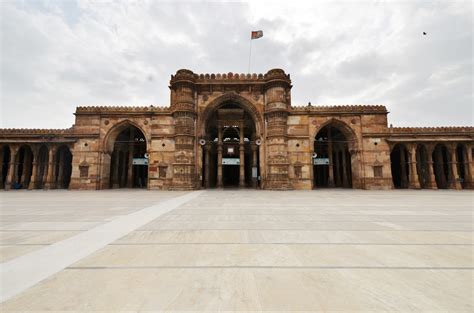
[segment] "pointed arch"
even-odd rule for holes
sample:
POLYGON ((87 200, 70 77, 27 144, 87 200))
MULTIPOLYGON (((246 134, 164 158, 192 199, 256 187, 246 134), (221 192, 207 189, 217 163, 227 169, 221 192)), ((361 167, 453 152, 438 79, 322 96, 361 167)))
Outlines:
POLYGON ((114 144, 118 135, 124 130, 130 127, 134 127, 141 131, 145 138, 147 146, 148 148, 150 145, 150 138, 142 127, 136 123, 128 119, 126 119, 112 126, 111 128, 104 137, 102 151, 108 154, 112 153, 114 149, 114 144))
POLYGON ((256 128, 257 135, 261 137, 263 136, 263 118, 255 104, 249 100, 241 96, 234 92, 228 92, 220 96, 210 102, 199 116, 199 123, 198 125, 199 135, 202 136, 206 133, 206 125, 208 120, 215 111, 220 107, 224 105, 229 102, 234 102, 240 106, 251 116, 254 121, 256 128))

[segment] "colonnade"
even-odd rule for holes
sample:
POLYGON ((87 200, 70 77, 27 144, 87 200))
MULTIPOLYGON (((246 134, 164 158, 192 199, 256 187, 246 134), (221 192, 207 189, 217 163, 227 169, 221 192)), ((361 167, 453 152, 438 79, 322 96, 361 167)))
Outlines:
MULTIPOLYGON (((217 152, 217 166, 216 187, 220 188, 224 187, 223 170, 224 143, 223 138, 223 126, 218 127, 216 154, 217 152)), ((238 186, 242 188, 246 186, 245 175, 246 170, 245 153, 246 144, 244 138, 243 121, 239 128, 239 141, 238 145, 239 165, 239 182, 238 186)), ((212 142, 207 142, 204 147, 205 156, 204 160, 204 172, 205 188, 211 188, 211 155, 213 148, 212 142)), ((249 143, 250 147, 251 157, 250 164, 251 168, 258 167, 258 160, 257 156, 258 146, 254 141, 249 143)), ((251 176, 251 187, 257 187, 257 177, 251 176)))
POLYGON ((409 188, 416 189, 420 188, 437 189, 454 189, 473 188, 473 176, 474 167, 472 155, 473 146, 469 143, 457 143, 453 142, 443 143, 436 142, 422 143, 412 142, 414 143, 397 143, 393 145, 391 154, 392 170, 392 176, 395 188, 409 188))
POLYGON ((1 147, 0 160, 2 165, 0 169, 1 187, 6 190, 15 189, 45 189, 68 188, 71 174, 71 169, 72 155, 69 149, 66 145, 45 144, 9 144, 1 147))

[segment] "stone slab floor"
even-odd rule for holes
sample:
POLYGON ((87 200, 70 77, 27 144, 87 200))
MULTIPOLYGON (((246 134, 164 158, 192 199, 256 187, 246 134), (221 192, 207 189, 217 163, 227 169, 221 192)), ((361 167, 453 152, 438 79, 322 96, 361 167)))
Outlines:
POLYGON ((188 192, 168 192, 125 190, 107 191, 25 191, 1 192, 0 239, 0 261, 3 268, 0 287, 5 300, 0 306, 0 312, 319 312, 474 312, 473 205, 474 193, 467 191, 382 191, 330 190, 282 192, 245 190, 215 190, 188 192), (27 283, 31 275, 26 275, 25 266, 46 277, 40 281, 27 283), (71 245, 78 253, 70 253, 71 245))

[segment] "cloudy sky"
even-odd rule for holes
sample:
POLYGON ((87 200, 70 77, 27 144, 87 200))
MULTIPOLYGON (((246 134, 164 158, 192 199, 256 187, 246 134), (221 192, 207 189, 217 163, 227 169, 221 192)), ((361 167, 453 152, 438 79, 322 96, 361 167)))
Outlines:
POLYGON ((385 104, 390 111, 389 122, 396 126, 473 125, 473 40, 472 29, 473 9, 470 1, 322 1, 305 3, 296 1, 271 2, 123 1, 79 1, 1 0, 1 47, 1 127, 68 128, 74 123, 73 113, 77 105, 169 105, 168 79, 177 69, 188 68, 197 73, 247 72, 251 30, 264 30, 264 37, 252 42, 251 72, 263 73, 272 68, 282 68, 290 74, 293 82, 292 105, 304 105, 311 101, 313 105, 358 104, 385 104))

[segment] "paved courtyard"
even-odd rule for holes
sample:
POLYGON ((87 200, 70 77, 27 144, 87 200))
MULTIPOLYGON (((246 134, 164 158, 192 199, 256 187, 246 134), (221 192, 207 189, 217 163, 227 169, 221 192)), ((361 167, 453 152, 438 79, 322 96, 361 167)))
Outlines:
POLYGON ((472 312, 474 308, 473 203, 474 193, 467 191, 398 191, 325 190, 281 192, 245 190, 217 190, 186 192, 166 192, 134 190, 106 191, 35 191, 1 192, 0 271, 1 312, 52 312, 56 311, 79 312, 190 312, 270 311, 281 312, 472 312))

